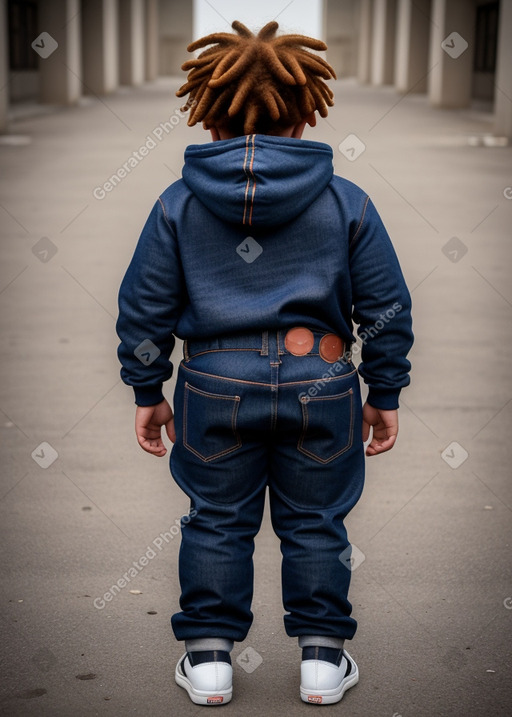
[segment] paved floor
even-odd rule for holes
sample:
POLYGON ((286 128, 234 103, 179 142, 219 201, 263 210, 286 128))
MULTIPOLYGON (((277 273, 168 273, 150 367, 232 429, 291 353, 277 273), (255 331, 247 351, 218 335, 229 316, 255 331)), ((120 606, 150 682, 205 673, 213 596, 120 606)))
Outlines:
MULTIPOLYGON (((2 447, 0 593, 3 715, 189 715, 202 713, 173 682, 172 670, 183 649, 173 638, 168 620, 178 601, 176 520, 187 510, 187 501, 168 475, 167 461, 145 455, 134 442, 132 392, 119 381, 114 327, 117 290, 144 221, 157 195, 180 174, 184 145, 208 139, 201 130, 177 120, 176 82, 171 79, 38 117, 23 114, 11 126, 9 144, 0 144, 2 249, 0 276, 2 383, 0 398, 2 447), (130 159, 129 171, 110 192, 102 185, 130 159), (109 588, 129 571, 130 582, 114 596, 109 588), (147 142, 146 157, 138 151, 147 142)), ((511 448, 511 291, 512 149, 469 145, 468 137, 481 137, 493 129, 486 113, 434 111, 421 96, 400 97, 390 89, 370 89, 336 82, 337 107, 307 135, 334 146, 336 171, 364 187, 374 200, 392 235, 413 295, 416 342, 412 353, 414 382, 403 394, 400 439, 392 453, 368 460, 366 492, 349 519, 349 533, 357 551, 351 594, 359 630, 349 649, 360 665, 361 681, 331 713, 363 717, 509 715, 512 703, 511 448)), ((234 646, 235 698, 224 710, 231 715, 277 715, 310 713, 298 698, 299 648, 283 633, 278 545, 267 518, 257 539, 254 625, 245 643, 234 646)))

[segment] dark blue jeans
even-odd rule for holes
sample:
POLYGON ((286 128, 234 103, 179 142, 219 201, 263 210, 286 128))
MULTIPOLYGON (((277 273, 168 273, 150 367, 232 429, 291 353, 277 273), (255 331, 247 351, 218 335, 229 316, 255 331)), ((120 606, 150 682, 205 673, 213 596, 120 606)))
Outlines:
POLYGON ((364 484, 361 401, 358 375, 351 361, 328 363, 318 354, 318 343, 323 334, 314 330, 315 344, 309 355, 297 356, 285 351, 283 331, 185 343, 185 357, 179 368, 174 404, 177 439, 171 453, 171 471, 177 483, 190 498, 193 517, 183 524, 179 563, 181 590, 180 611, 172 616, 172 626, 177 640, 213 637, 244 641, 252 622, 253 564, 254 539, 261 525, 266 489, 268 485, 272 525, 282 544, 282 586, 285 630, 289 636, 322 635, 350 639, 357 629, 347 597, 351 572, 339 558, 349 545, 343 520, 359 499, 364 484))

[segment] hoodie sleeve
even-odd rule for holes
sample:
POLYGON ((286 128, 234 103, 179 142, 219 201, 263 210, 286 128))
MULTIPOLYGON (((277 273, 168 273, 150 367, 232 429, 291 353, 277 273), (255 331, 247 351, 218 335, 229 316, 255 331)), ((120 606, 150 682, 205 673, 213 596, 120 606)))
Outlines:
POLYGON ((411 311, 411 299, 395 252, 387 232, 372 202, 367 197, 357 231, 351 241, 351 269, 353 312, 352 318, 358 325, 357 332, 362 342, 362 355, 358 371, 368 386, 368 403, 376 408, 387 410, 398 408, 401 388, 409 384, 410 361, 406 358, 413 342, 411 311))
POLYGON ((155 405, 163 400, 162 383, 171 377, 173 368, 169 358, 175 343, 173 333, 179 316, 182 301, 183 277, 175 235, 165 215, 162 203, 158 199, 143 229, 132 259, 122 282, 119 293, 119 313, 116 329, 121 342, 118 349, 118 356, 122 365, 121 372, 122 381, 134 388, 136 404, 140 406, 155 405))

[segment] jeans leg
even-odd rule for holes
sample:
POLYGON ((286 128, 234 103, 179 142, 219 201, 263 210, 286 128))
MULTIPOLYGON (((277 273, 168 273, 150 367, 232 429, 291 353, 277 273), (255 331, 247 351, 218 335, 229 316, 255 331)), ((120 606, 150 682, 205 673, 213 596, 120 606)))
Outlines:
POLYGON ((294 505, 282 494, 272 488, 270 494, 272 522, 276 533, 281 540, 283 605, 287 613, 284 619, 286 632, 290 636, 313 635, 325 635, 351 639, 356 632, 357 623, 350 615, 352 609, 348 597, 351 573, 340 560, 340 555, 349 545, 346 530, 340 515, 333 509, 315 510, 294 505))
POLYGON ((171 454, 171 470, 175 480, 191 500, 191 520, 183 527, 179 558, 179 575, 181 588, 180 611, 173 615, 171 621, 176 639, 189 641, 202 638, 219 638, 241 641, 245 638, 252 623, 253 567, 254 538, 260 529, 264 508, 267 479, 267 448, 246 429, 254 410, 254 397, 215 379, 193 375, 188 382, 184 376, 179 377, 175 394, 175 414, 177 438, 171 454), (230 445, 230 433, 243 439, 230 445), (229 402, 240 398, 239 408, 229 402), (196 447, 206 454, 201 458, 196 447), (187 399, 187 385, 190 389, 187 399))
MULTIPOLYGON (((242 504, 223 505, 210 503, 192 495, 191 502, 195 515, 183 530, 179 556, 179 576, 181 588, 180 612, 173 615, 171 621, 176 639, 181 640, 208 637, 220 637, 237 641, 244 640, 252 623, 253 567, 254 538, 260 528, 265 502, 265 480, 242 504)), ((178 483, 186 493, 187 486, 175 475, 178 483)))
POLYGON ((280 388, 280 432, 272 451, 269 466, 270 505, 273 528, 281 541, 283 605, 287 613, 284 620, 288 636, 322 635, 351 640, 358 624, 351 616, 351 606, 348 595, 351 573, 339 556, 350 546, 343 520, 359 499, 364 483, 364 459, 361 432, 361 407, 356 377, 328 384, 316 402, 303 406, 297 389, 280 388))

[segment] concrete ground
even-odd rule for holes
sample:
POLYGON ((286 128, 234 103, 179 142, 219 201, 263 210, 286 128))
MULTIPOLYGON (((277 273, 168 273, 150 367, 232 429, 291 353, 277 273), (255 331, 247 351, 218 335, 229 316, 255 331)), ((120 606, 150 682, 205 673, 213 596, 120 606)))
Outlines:
MULTIPOLYGON (((187 511, 187 500, 169 476, 167 462, 142 453, 134 440, 132 391, 120 382, 114 328, 117 290, 142 226, 158 194, 180 175, 184 146, 209 139, 202 131, 175 119, 167 133, 158 126, 176 115, 178 80, 167 79, 138 89, 125 89, 108 98, 83 100, 81 107, 34 116, 22 111, 0 142, 2 245, 0 280, 2 383, 0 398, 2 444, 0 594, 2 673, 1 715, 188 715, 203 714, 174 683, 172 670, 183 649, 173 636, 168 619, 178 606, 176 519, 187 511), (101 187, 148 139, 155 143, 110 193, 101 187), (131 569, 130 582, 107 602, 111 586, 131 569)), ((367 189, 391 233, 413 296, 416 341, 412 354, 412 385, 403 392, 400 438, 392 452, 368 461, 366 490, 347 523, 355 551, 351 596, 359 629, 348 649, 360 665, 361 681, 330 712, 360 717, 509 715, 512 709, 511 442, 511 291, 512 149, 485 146, 480 139, 492 130, 490 115, 476 111, 452 112, 432 109, 423 96, 399 96, 391 89, 369 89, 346 81, 335 83, 337 105, 307 136, 333 145, 336 171, 367 189)), ((299 649, 283 631, 279 547, 267 517, 257 540, 254 624, 246 641, 233 649, 235 695, 225 712, 232 715, 309 714, 314 709, 299 700, 299 649)))

